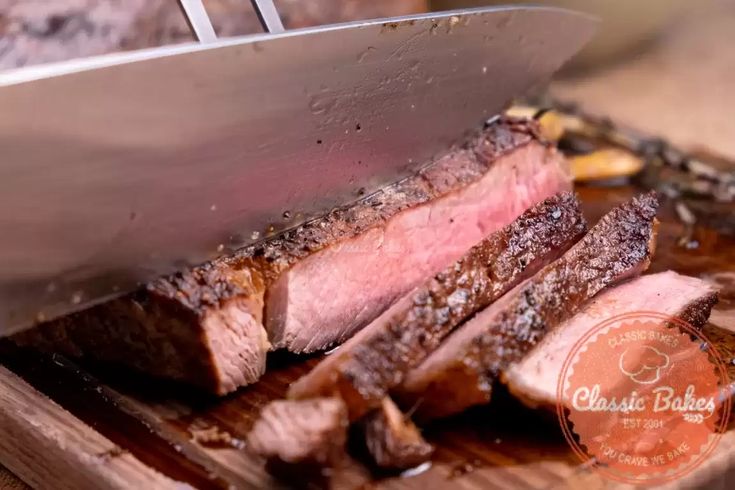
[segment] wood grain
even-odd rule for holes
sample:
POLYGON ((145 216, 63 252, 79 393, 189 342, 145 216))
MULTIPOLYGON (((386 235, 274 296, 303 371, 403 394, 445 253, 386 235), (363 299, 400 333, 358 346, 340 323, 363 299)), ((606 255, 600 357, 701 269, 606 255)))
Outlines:
POLYGON ((186 488, 187 486, 172 480, 144 465, 139 460, 92 429, 55 403, 44 396, 4 367, 0 367, 0 382, 4 388, 0 392, 0 432, 0 452, 3 464, 35 488, 64 489, 131 488, 163 489, 186 488))

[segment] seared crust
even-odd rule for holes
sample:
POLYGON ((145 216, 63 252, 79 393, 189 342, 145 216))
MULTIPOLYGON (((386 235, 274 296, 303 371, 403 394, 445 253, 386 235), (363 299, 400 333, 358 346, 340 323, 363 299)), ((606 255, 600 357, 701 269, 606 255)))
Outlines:
POLYGON ((417 369, 411 372, 400 389, 400 400, 411 404, 421 399, 416 415, 421 420, 451 415, 474 405, 488 402, 493 384, 503 369, 522 358, 547 332, 575 314, 584 303, 605 287, 644 271, 649 266, 655 243, 655 216, 658 205, 655 195, 650 192, 612 210, 571 250, 459 329, 417 369))
POLYGON ((719 298, 717 292, 713 291, 689 303, 676 317, 686 322, 693 327, 700 330, 707 322, 713 308, 717 303, 719 298))
POLYGON ((539 280, 533 280, 521 288, 512 307, 516 314, 502 315, 490 331, 484 332, 474 339, 470 354, 485 373, 496 377, 503 366, 518 359, 543 336, 548 329, 571 317, 585 302, 606 286, 642 272, 649 266, 653 250, 654 221, 658 204, 653 194, 646 194, 609 212, 569 254, 540 273, 539 280))
POLYGON ((575 196, 569 192, 545 200, 527 211, 511 224, 494 233, 470 250, 463 258, 405 297, 345 344, 339 351, 326 358, 313 370, 292 385, 289 391, 290 398, 308 398, 339 393, 347 403, 351 419, 355 420, 379 404, 389 389, 400 383, 405 373, 428 355, 452 329, 474 312, 486 306, 515 285, 556 258, 584 234, 586 226, 575 196))
POLYGON ((144 289, 145 293, 139 291, 135 299, 155 298, 159 301, 170 301, 179 305, 183 311, 194 313, 200 316, 204 315, 208 309, 220 307, 224 301, 234 297, 250 297, 257 293, 263 294, 264 288, 264 283, 260 274, 250 268, 231 268, 215 262, 211 262, 198 267, 180 272, 167 277, 156 280, 146 285, 144 289))

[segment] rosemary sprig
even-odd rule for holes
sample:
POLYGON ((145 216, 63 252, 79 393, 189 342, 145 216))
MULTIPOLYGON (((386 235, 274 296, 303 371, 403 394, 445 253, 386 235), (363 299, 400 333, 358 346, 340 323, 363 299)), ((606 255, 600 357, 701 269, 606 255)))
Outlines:
MULTIPOLYGON (((590 114, 581 110, 577 104, 558 101, 545 96, 523 106, 512 108, 517 113, 531 115, 544 124, 561 125, 550 132, 560 134, 559 147, 576 155, 590 156, 595 153, 604 156, 600 149, 613 147, 622 149, 639 158, 642 163, 639 168, 617 162, 604 172, 594 169, 602 178, 632 178, 636 185, 656 190, 673 201, 675 212, 685 229, 685 234, 680 241, 681 246, 691 247, 694 242, 692 238, 695 226, 703 221, 725 233, 735 235, 735 228, 732 224, 735 207, 728 205, 735 203, 735 162, 732 163, 732 170, 723 169, 716 159, 691 154, 662 138, 649 135, 631 128, 616 124, 611 119, 590 114), (549 117, 549 111, 554 112, 556 117, 549 117)), ((601 158, 597 160, 586 158, 599 166, 601 158)))

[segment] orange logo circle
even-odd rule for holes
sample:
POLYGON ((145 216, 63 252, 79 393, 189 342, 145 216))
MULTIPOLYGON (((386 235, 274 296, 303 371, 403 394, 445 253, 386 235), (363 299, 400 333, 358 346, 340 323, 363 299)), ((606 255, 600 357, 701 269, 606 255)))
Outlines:
POLYGON ((706 459, 718 442, 728 422, 731 402, 726 368, 717 351, 700 332, 684 321, 654 312, 636 312, 617 316, 602 322, 577 341, 564 363, 557 388, 557 412, 565 437, 577 455, 609 478, 627 483, 651 485, 675 479, 690 471, 706 459))

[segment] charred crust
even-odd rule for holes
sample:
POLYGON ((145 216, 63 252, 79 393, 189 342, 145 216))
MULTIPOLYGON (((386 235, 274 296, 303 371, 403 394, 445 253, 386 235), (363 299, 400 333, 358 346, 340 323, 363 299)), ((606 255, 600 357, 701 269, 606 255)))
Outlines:
MULTIPOLYGON (((483 324, 473 324, 469 335, 458 344, 453 345, 454 351, 443 353, 447 360, 432 370, 413 377, 412 385, 404 388, 416 396, 426 395, 424 387, 430 386, 433 392, 445 392, 445 397, 430 396, 420 409, 420 416, 455 413, 483 400, 474 393, 491 390, 492 384, 504 369, 518 361, 546 335, 547 331, 573 316, 583 304, 604 288, 645 270, 650 263, 655 232, 658 202, 654 193, 647 193, 611 210, 575 247, 521 286, 510 296, 505 296, 489 313, 483 324)), ((700 304, 692 306, 692 312, 702 316, 706 306, 700 304)))
POLYGON ((677 317, 684 321, 695 329, 701 329, 707 322, 713 308, 717 303, 719 298, 717 291, 713 291, 689 303, 677 317))
MULTIPOLYGON (((221 307, 225 301, 232 298, 262 294, 265 288, 263 278, 256 267, 227 267, 220 263, 210 262, 196 268, 176 273, 167 277, 156 280, 146 285, 144 290, 149 300, 154 299, 176 303, 180 305, 182 310, 188 310, 202 317, 208 309, 221 307)), ((143 296, 138 292, 138 297, 143 296)))

